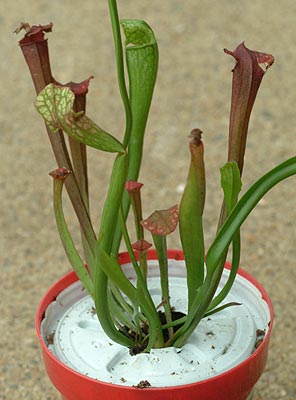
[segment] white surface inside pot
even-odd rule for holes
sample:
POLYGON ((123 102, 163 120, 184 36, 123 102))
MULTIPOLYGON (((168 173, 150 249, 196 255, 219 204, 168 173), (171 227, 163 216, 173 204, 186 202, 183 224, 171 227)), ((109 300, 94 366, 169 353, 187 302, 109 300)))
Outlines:
MULTIPOLYGON (((270 316, 268 307, 257 288, 241 276, 237 277, 232 289, 225 302, 240 302, 240 306, 233 306, 202 320, 198 327, 185 345, 180 349, 176 348, 154 349, 148 354, 144 353, 133 356, 129 355, 129 350, 111 341, 102 330, 96 315, 93 311, 94 303, 82 288, 80 282, 74 283, 60 294, 55 301, 48 307, 45 318, 42 323, 42 333, 45 343, 54 331, 54 338, 53 343, 48 345, 51 352, 66 365, 75 370, 90 377, 110 383, 129 386, 137 385, 140 381, 147 380, 153 387, 175 386, 203 380, 230 369, 247 358, 253 352, 257 337, 256 333, 257 329, 268 331, 270 316)), ((186 313, 187 307, 187 292, 184 261, 169 260, 171 305, 178 311, 186 313)), ((156 305, 161 303, 160 284, 158 274, 157 261, 149 261, 149 288, 156 305)), ((134 275, 130 266, 126 263, 123 267, 132 280, 134 275)), ((227 278, 228 271, 224 271, 220 288, 227 278)))

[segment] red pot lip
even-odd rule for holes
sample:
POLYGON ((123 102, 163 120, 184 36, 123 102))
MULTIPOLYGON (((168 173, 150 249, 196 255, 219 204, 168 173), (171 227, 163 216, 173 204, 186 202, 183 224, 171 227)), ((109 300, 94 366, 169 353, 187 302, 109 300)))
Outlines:
MULTIPOLYGON (((45 315, 45 311, 50 303, 54 301, 58 294, 71 284, 79 280, 74 270, 67 273, 51 286, 45 294, 39 304, 36 312, 35 325, 37 333, 42 349, 46 354, 49 357, 61 367, 80 378, 87 380, 85 381, 95 382, 108 387, 116 387, 125 390, 138 389, 133 387, 114 384, 98 380, 84 375, 70 368, 64 364, 51 353, 45 343, 41 334, 41 323, 45 315), (61 289, 57 292, 57 286, 61 289)), ((250 274, 240 267, 238 270, 238 274, 246 279, 254 285, 260 292, 263 298, 266 302, 269 308, 270 316, 269 328, 262 343, 248 358, 238 365, 220 374, 204 380, 188 384, 168 387, 172 390, 192 387, 209 383, 218 378, 222 378, 231 373, 238 368, 241 368, 259 355, 263 351, 264 347, 268 345, 274 321, 274 312, 272 303, 270 298, 263 286, 250 274)), ((168 259, 184 260, 183 254, 181 250, 168 250, 168 259)), ((119 260, 121 264, 128 263, 130 260, 128 253, 124 252, 119 254, 119 260)), ((156 252, 153 248, 148 251, 148 256, 150 260, 156 260, 157 256, 156 252)), ((148 391, 156 391, 167 390, 167 387, 151 387, 148 391)), ((225 268, 230 269, 231 265, 228 261, 225 264, 225 268)))

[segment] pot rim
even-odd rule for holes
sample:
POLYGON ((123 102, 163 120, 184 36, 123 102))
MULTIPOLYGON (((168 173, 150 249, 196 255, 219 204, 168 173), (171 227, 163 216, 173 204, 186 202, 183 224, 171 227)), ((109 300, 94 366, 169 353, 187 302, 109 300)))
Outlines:
MULTIPOLYGON (((121 390, 140 390, 132 386, 125 386, 107 382, 92 378, 70 368, 59 360, 48 348, 41 334, 41 323, 45 316, 46 309, 66 287, 79 280, 75 272, 72 270, 60 278, 50 287, 42 298, 39 304, 36 312, 35 325, 37 333, 43 352, 61 367, 80 378, 103 385, 107 387, 119 388, 121 390)), ((274 321, 274 312, 272 303, 270 298, 263 286, 249 273, 239 267, 238 274, 246 279, 260 291, 262 298, 267 303, 270 315, 269 328, 264 337, 263 341, 258 348, 254 350, 252 354, 239 364, 230 369, 212 377, 199 381, 182 385, 158 387, 149 387, 148 391, 165 391, 169 388, 170 390, 195 387, 207 384, 233 373, 235 369, 242 368, 249 363, 261 353, 264 349, 268 345, 274 321)), ((183 260, 184 256, 181 250, 168 250, 168 259, 183 260)), ((118 259, 121 265, 131 261, 127 252, 119 253, 118 259)), ((156 260, 157 256, 155 248, 148 251, 148 256, 150 260, 156 260)), ((228 269, 232 268, 230 262, 225 262, 225 268, 228 269)))

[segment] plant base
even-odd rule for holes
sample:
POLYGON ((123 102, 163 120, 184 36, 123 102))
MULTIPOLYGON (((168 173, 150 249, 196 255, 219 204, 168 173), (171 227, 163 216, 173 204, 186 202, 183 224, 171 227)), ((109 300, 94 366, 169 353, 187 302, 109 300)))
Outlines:
MULTIPOLYGON (((263 371, 266 362, 268 343, 273 315, 270 302, 263 288, 245 273, 241 271, 238 281, 246 282, 246 286, 251 286, 252 295, 248 318, 252 319, 259 302, 260 315, 255 317, 254 326, 245 339, 240 335, 248 331, 235 315, 229 319, 233 321, 239 336, 229 334, 220 314, 214 315, 225 331, 225 336, 232 341, 230 345, 226 342, 213 344, 214 328, 211 324, 213 320, 203 322, 195 336, 216 354, 211 363, 204 363, 204 355, 202 351, 197 354, 191 340, 181 349, 165 349, 173 352, 174 356, 178 356, 177 365, 180 360, 184 363, 181 368, 174 369, 175 365, 166 359, 162 362, 156 350, 149 354, 126 357, 123 348, 110 342, 108 338, 107 347, 112 348, 113 352, 109 361, 105 362, 102 346, 97 353, 92 349, 94 358, 87 357, 86 362, 92 367, 103 366, 103 370, 110 376, 102 383, 102 377, 92 376, 93 371, 87 372, 83 368, 79 371, 91 375, 94 379, 73 370, 79 368, 72 364, 73 358, 64 358, 63 363, 52 354, 45 343, 52 336, 51 311, 56 305, 61 303, 66 306, 68 316, 72 306, 61 291, 67 287, 66 293, 71 291, 71 284, 76 281, 75 274, 70 273, 51 289, 40 305, 37 317, 37 328, 41 343, 48 373, 53 382, 60 392, 65 400, 75 400, 113 398, 117 400, 134 400, 138 399, 161 400, 185 400, 197 399, 202 400, 242 400, 251 399, 250 392, 263 371), (244 359, 236 360, 235 365, 224 366, 215 377, 211 368, 217 367, 219 359, 227 359, 231 354, 235 345, 240 348, 247 341, 247 353, 239 356, 244 359), (256 329, 266 329, 266 335, 261 345, 252 353, 256 340, 256 329), (152 387, 143 389, 138 383, 142 380, 148 380, 152 387), (138 374, 131 380, 131 372, 134 363, 138 374), (201 377, 198 368, 199 364, 203 365, 201 371, 208 371, 201 377), (186 369, 190 372, 181 375, 181 369, 186 369), (159 382, 162 369, 164 380, 159 382), (39 325, 43 319, 42 334, 39 325), (144 355, 144 364, 138 364, 144 355), (42 318, 47 308, 46 319, 42 318), (71 364, 71 369, 64 364, 71 364), (138 373, 144 371, 145 375, 138 373), (51 303, 56 296, 56 301, 51 303)), ((68 327, 62 335, 58 333, 54 341, 58 343, 57 348, 51 347, 52 351, 65 355, 65 351, 69 343, 79 343, 78 348, 82 353, 76 352, 75 357, 81 360, 85 347, 92 343, 95 347, 102 336, 98 329, 96 315, 91 312, 91 305, 80 307, 82 318, 73 325, 68 327), (75 326, 87 333, 87 339, 79 342, 75 326)), ((183 271, 180 252, 170 252, 172 260, 170 268, 171 275, 175 275, 175 271, 183 271)), ((237 312, 243 306, 238 306, 223 310, 222 314, 237 312)), ((158 294, 155 288, 151 289, 157 303, 158 294)), ((156 262, 152 261, 152 270, 157 274, 156 262)), ((69 317, 64 316, 60 322, 62 326, 69 317)), ((121 256, 121 263, 126 264, 127 259, 121 256)), ((238 290, 244 293, 245 287, 240 285, 238 290)), ((175 296, 172 292, 172 304, 175 304, 175 296)), ((184 289, 178 289, 177 294, 184 293, 184 289)), ((154 252, 149 252, 150 259, 154 257, 154 252)), ((127 271, 129 275, 128 265, 122 265, 127 271)), ((79 301, 84 303, 85 297, 81 297, 79 301)), ((183 308, 187 306, 183 298, 183 308)), ((224 336, 220 331, 219 336, 224 336)), ((84 293, 79 290, 78 294, 84 293)))

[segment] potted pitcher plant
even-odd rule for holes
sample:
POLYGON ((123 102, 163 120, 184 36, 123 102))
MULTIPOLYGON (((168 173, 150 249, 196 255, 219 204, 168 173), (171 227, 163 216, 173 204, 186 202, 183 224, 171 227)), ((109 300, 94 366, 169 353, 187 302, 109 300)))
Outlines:
POLYGON ((189 170, 182 196, 169 209, 147 210, 147 200, 142 202, 142 184, 138 180, 143 151, 144 134, 157 75, 159 53, 156 38, 150 26, 142 20, 119 19, 116 0, 108 0, 114 42, 119 92, 123 103, 126 124, 124 134, 111 135, 86 115, 86 99, 91 77, 80 83, 60 83, 53 77, 50 65, 47 36, 52 30, 52 24, 31 26, 23 22, 16 31, 25 33, 19 43, 30 71, 37 95, 35 107, 44 120, 46 128, 57 163, 57 169, 49 173, 53 179, 53 206, 59 235, 73 270, 53 285, 41 300, 36 317, 36 326, 48 375, 65 400, 119 399, 179 400, 188 399, 211 400, 247 400, 265 367, 273 318, 272 304, 264 288, 251 276, 240 268, 240 227, 265 194, 280 182, 296 174, 296 155, 267 172, 241 195, 244 158, 250 116, 264 73, 275 61, 272 55, 251 50, 241 43, 233 51, 225 50, 234 60, 227 163, 221 169, 222 204, 216 235, 206 250, 204 240, 203 215, 206 191, 203 133, 196 127, 189 136, 189 170), (108 190, 101 216, 99 231, 95 232, 90 210, 87 162, 87 146, 106 152, 113 153, 114 161, 108 190), (76 248, 63 211, 62 196, 65 188, 80 225, 83 254, 76 248), (180 250, 167 250, 167 236, 177 228, 180 234, 180 250), (127 219, 129 215, 134 219, 134 229, 128 229, 127 219), (226 262, 228 253, 231 257, 231 263, 226 262), (118 250, 123 247, 127 250, 123 253, 118 250))

